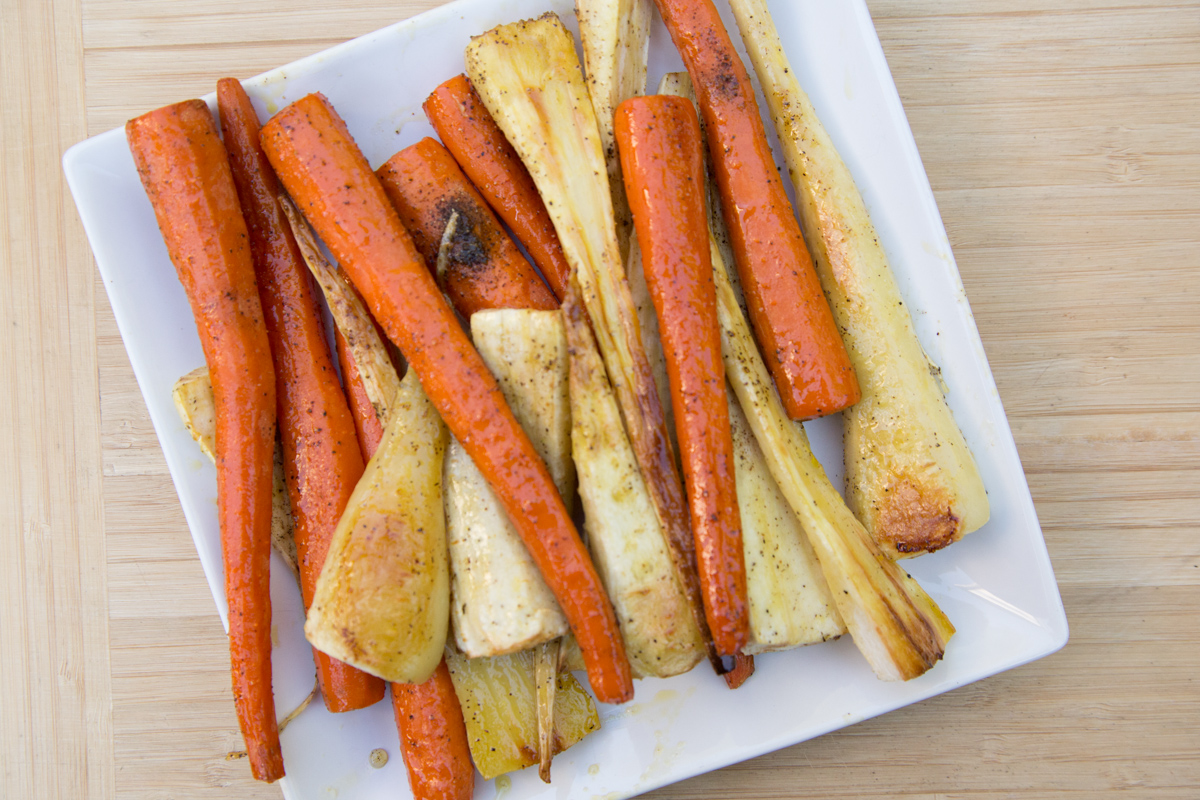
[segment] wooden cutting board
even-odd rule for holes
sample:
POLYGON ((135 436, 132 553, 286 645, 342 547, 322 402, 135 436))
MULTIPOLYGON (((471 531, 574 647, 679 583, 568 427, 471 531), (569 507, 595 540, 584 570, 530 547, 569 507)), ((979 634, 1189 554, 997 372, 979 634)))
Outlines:
MULTIPOLYGON (((1029 666, 804 744, 655 792, 659 798, 991 798, 1200 797, 1200 267, 1200 3, 1121 0, 872 0, 871 10, 933 185, 1032 488, 1070 618, 1073 640, 1061 653, 1029 666)), ((220 75, 249 76, 440 4, 435 0, 300 2, 286 8, 260 0, 175 2, 139 0, 6 0, 0 10, 0 140, 3 144, 2 353, 0 587, 0 796, 8 798, 278 798, 279 789, 252 783, 244 762, 223 759, 238 746, 223 632, 58 165, 65 147, 159 105, 210 91, 220 75)))

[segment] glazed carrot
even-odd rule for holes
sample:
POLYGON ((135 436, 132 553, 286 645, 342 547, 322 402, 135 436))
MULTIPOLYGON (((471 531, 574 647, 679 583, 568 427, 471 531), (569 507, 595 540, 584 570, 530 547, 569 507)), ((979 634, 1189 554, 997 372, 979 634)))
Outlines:
POLYGON ((191 100, 159 109, 127 122, 126 134, 139 175, 153 207, 170 256, 189 299, 212 380, 216 409, 216 449, 218 505, 225 573, 233 688, 237 713, 254 777, 269 782, 284 776, 271 681, 271 612, 269 578, 276 401, 273 365, 244 222, 225 149, 218 136, 213 116, 203 101, 191 100))
POLYGON ((263 145, 280 179, 361 291, 376 319, 419 375, 430 400, 492 486, 568 618, 583 653, 592 688, 601 702, 626 702, 633 694, 630 670, 611 605, 549 473, 507 405, 498 386, 445 301, 343 121, 320 94, 311 94, 297 101, 274 117, 263 129, 263 145))
POLYGON ((422 107, 443 143, 489 204, 521 241, 559 300, 565 298, 570 270, 553 224, 534 183, 522 161, 495 122, 465 75, 459 75, 440 85, 426 100, 422 107))
POLYGON ((699 122, 690 100, 662 95, 628 99, 615 110, 615 133, 647 282, 662 336, 706 617, 720 655, 738 655, 749 639, 749 618, 740 516, 737 503, 733 453, 706 216, 704 163, 699 122))
POLYGON ((772 156, 750 79, 711 0, 655 0, 693 81, 704 118, 723 210, 755 334, 789 417, 801 420, 834 413, 857 402, 861 396, 857 380, 822 290, 772 156))
MULTIPOLYGON (((222 130, 247 227, 265 321, 275 367, 277 413, 284 457, 284 473, 293 514, 303 602, 307 609, 326 557, 332 534, 364 468, 346 398, 337 382, 312 281, 278 203, 279 184, 259 144, 259 120, 239 80, 228 78, 218 81, 218 100, 222 130)), ((329 711, 336 713, 367 707, 383 699, 384 682, 313 649, 323 699, 329 711)))
POLYGON ((413 795, 416 800, 469 800, 473 794, 475 771, 470 754, 463 713, 444 659, 429 679, 421 685, 392 683, 393 707, 400 735, 402 751, 413 795))
POLYGON ((433 138, 426 138, 394 155, 375 173, 429 268, 435 269, 452 217, 455 223, 445 243, 444 273, 437 275, 437 281, 463 317, 467 319, 476 311, 488 308, 512 308, 555 309, 559 303, 523 256, 449 152, 433 138))

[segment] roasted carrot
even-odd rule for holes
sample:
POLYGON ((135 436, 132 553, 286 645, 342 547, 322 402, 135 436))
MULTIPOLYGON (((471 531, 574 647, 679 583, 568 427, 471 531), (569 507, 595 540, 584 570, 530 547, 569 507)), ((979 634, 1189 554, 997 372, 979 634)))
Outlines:
POLYGON ((237 713, 254 777, 271 782, 285 775, 272 694, 269 574, 276 411, 273 365, 246 230, 226 152, 218 136, 215 121, 204 101, 190 100, 159 109, 127 122, 126 134, 139 175, 153 207, 170 256, 189 299, 212 380, 216 409, 216 440, 218 500, 227 599, 233 689, 237 713))
POLYGON ((469 800, 473 794, 475 771, 471 758, 462 710, 444 659, 429 679, 421 685, 392 683, 393 707, 401 740, 401 747, 413 795, 416 800, 469 800))
POLYGON ((426 100, 423 107, 428 118, 446 147, 489 204, 521 241, 560 301, 565 297, 570 270, 553 224, 534 183, 522 161, 495 122, 465 75, 459 75, 440 85, 426 100))
MULTIPOLYGON (((303 603, 308 607, 327 554, 332 534, 364 467, 348 405, 337 380, 311 278, 276 199, 279 192, 278 181, 260 146, 258 117, 239 80, 228 78, 218 81, 218 102, 222 129, 239 198, 246 221, 265 322, 275 367, 277 413, 284 457, 284 472, 293 515, 303 603)), ((329 711, 336 713, 367 707, 383 699, 384 682, 313 648, 323 699, 329 711)))
POLYGON ((755 333, 786 410, 792 419, 805 419, 834 413, 857 402, 861 395, 857 380, 822 290, 770 150, 752 85, 712 0, 655 0, 693 81, 704 118, 723 210, 755 333))
POLYGON ((555 309, 558 301, 523 256, 451 155, 441 144, 429 137, 395 154, 375 173, 429 268, 443 270, 436 280, 466 320, 476 311, 489 308, 555 309), (440 263, 439 252, 446 256, 440 263))
POLYGON ((731 429, 729 420, 706 215, 704 163, 699 122, 690 100, 662 95, 628 99, 615 110, 615 133, 646 277, 663 341, 707 622, 721 656, 738 655, 749 639, 749 617, 740 518, 737 502, 731 429))
POLYGON ((593 691, 602 702, 625 702, 633 696, 630 670, 611 604, 547 470, 510 410, 497 384, 454 316, 366 161, 343 122, 321 94, 312 94, 300 99, 274 117, 263 129, 263 145, 280 179, 362 293, 377 320, 417 372, 434 406, 490 483, 562 607, 581 646, 593 691))

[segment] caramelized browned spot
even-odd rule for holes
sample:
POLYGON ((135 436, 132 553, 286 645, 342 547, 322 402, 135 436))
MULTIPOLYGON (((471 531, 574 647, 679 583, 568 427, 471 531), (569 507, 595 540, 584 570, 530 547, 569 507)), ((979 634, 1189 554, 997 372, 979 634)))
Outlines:
POLYGON ((879 543, 892 545, 898 553, 932 552, 940 549, 961 538, 961 521, 951 510, 949 501, 944 492, 922 492, 920 487, 907 476, 901 476, 889 486, 879 507, 875 525, 874 535, 879 543))

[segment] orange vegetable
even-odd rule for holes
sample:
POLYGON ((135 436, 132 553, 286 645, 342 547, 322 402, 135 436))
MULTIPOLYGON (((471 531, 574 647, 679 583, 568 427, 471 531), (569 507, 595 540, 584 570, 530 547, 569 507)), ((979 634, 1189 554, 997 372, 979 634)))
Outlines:
POLYGON ((276 400, 272 359, 242 213, 227 157, 208 106, 198 99, 161 108, 126 123, 126 136, 143 185, 153 207, 170 256, 189 299, 212 380, 216 409, 216 453, 219 515, 224 562, 233 688, 237 713, 255 778, 273 782, 284 775, 272 690, 269 577, 276 400))
POLYGON ((413 795, 416 800, 469 800, 473 795, 475 771, 470 754, 466 730, 460 704, 444 659, 429 679, 421 685, 392 683, 393 707, 400 735, 402 751, 413 795))
POLYGON ((300 99, 274 117, 263 129, 263 145, 280 179, 362 293, 374 316, 417 372, 431 401, 492 487, 564 611, 579 642, 593 690, 601 702, 625 702, 633 693, 630 670, 613 610, 548 471, 508 407, 497 384, 451 311, 374 175, 343 122, 320 94, 312 94, 300 99))
POLYGON ((475 311, 487 308, 516 308, 555 309, 559 303, 526 260, 447 150, 430 137, 393 155, 376 173, 400 218, 429 267, 435 268, 448 224, 454 217, 455 226, 448 242, 445 271, 436 277, 461 315, 468 320, 475 311))
POLYGON ((862 394, 817 276, 772 156, 750 79, 711 0, 655 0, 692 79, 704 118, 724 215, 755 334, 789 417, 803 419, 834 413, 857 402, 862 394))
POLYGON ((749 616, 740 519, 737 500, 732 439, 728 411, 705 202, 704 162, 699 123, 691 102, 681 97, 656 96, 628 99, 615 110, 615 134, 642 257, 643 268, 657 316, 666 360, 706 618, 720 655, 737 655, 749 640, 749 616))
MULTIPOLYGON (((248 231, 267 331, 275 364, 277 411, 284 458, 284 472, 292 509, 303 600, 307 609, 327 554, 332 534, 364 468, 346 399, 337 382, 312 281, 278 203, 279 184, 259 144, 259 120, 239 80, 228 78, 218 81, 218 101, 223 134, 248 231)), ((336 713, 367 707, 383 699, 384 682, 313 649, 322 695, 327 708, 336 713)))
POLYGON ((425 102, 423 108, 443 143, 484 198, 521 241, 560 301, 566 296, 570 268, 549 215, 532 179, 520 158, 493 119, 465 75, 459 75, 440 85, 425 102))

